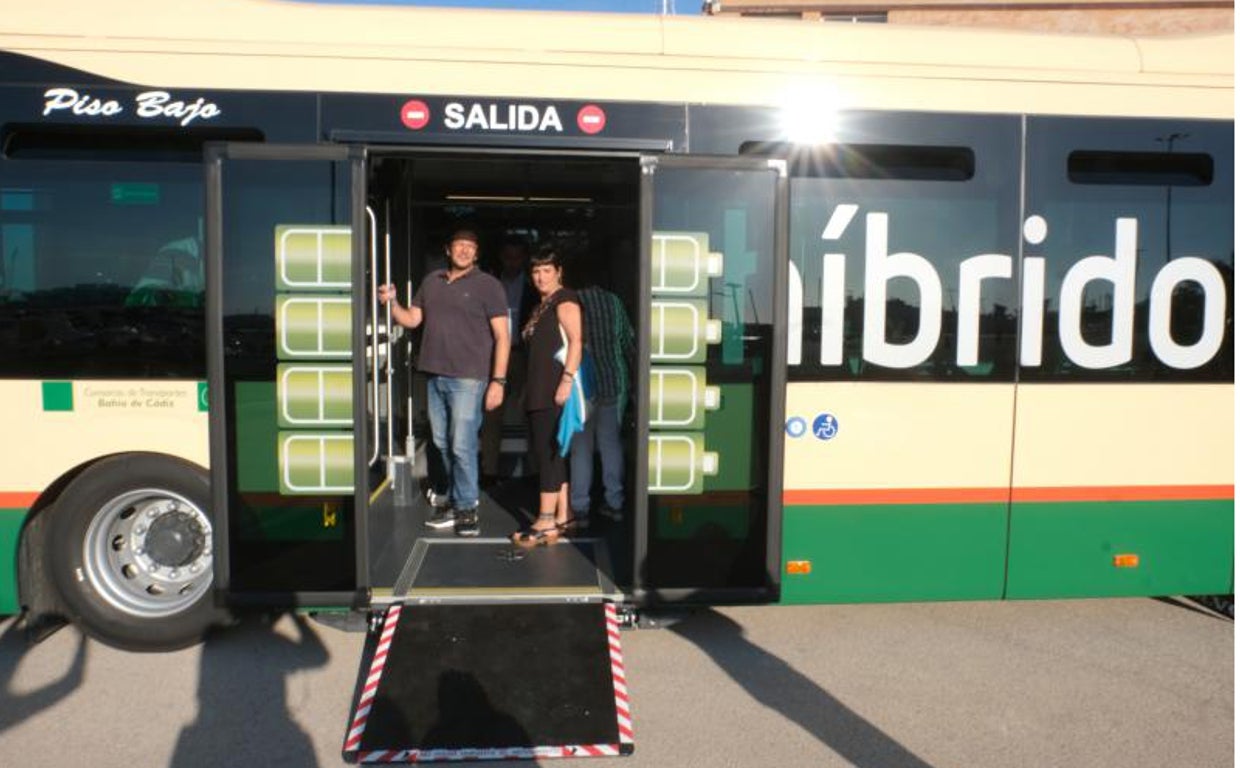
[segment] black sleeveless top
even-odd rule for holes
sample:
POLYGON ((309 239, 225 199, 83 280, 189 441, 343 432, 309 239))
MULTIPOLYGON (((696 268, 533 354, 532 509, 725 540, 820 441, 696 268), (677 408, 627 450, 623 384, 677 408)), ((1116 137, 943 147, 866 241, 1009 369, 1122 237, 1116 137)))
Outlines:
POLYGON ((555 408, 555 391, 559 384, 564 370, 562 364, 554 359, 555 354, 565 344, 561 338, 556 310, 559 304, 569 302, 580 305, 576 292, 567 288, 562 288, 544 304, 534 309, 530 321, 534 323, 530 336, 524 338, 528 353, 526 396, 526 411, 532 411, 555 408))

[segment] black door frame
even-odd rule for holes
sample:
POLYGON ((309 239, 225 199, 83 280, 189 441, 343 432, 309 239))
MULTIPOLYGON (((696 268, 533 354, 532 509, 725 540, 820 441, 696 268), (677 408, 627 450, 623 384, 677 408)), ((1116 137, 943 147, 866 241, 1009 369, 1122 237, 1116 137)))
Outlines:
POLYGON ((659 167, 679 169, 774 171, 777 175, 772 273, 773 279, 773 325, 771 361, 771 401, 769 410, 767 476, 766 584, 761 587, 713 589, 681 588, 649 588, 645 583, 643 569, 648 553, 647 544, 650 530, 648 496, 648 466, 651 292, 647 287, 640 292, 637 356, 636 452, 634 553, 632 597, 638 604, 756 602, 771 602, 779 599, 781 575, 784 448, 783 432, 787 382, 787 334, 789 207, 789 178, 785 159, 724 156, 665 155, 642 156, 640 216, 640 286, 650 286, 656 172, 659 167))
MULTIPOLYGON (((275 144, 236 142, 211 142, 204 144, 206 264, 206 299, 209 449, 211 481, 211 514, 214 542, 214 588, 216 594, 242 601, 291 603, 296 606, 335 605, 361 606, 368 570, 364 547, 355 552, 355 591, 302 591, 282 592, 277 595, 257 594, 231 595, 231 562, 228 506, 229 472, 224 374, 223 297, 218 289, 223 279, 223 165, 225 160, 326 161, 350 163, 351 226, 355 234, 351 240, 354 285, 360 284, 363 266, 364 239, 355 235, 364 230, 366 151, 364 147, 315 144, 275 144)), ((364 442, 355 438, 364 434, 365 409, 354 409, 354 448, 355 498, 354 535, 359 538, 365 535, 365 515, 359 513, 358 497, 365 497, 365 489, 357 481, 365 465, 364 442)), ((353 356, 353 403, 365 402, 364 366, 365 354, 353 356)), ((364 303, 354 301, 352 339, 354 350, 364 350, 364 303)))

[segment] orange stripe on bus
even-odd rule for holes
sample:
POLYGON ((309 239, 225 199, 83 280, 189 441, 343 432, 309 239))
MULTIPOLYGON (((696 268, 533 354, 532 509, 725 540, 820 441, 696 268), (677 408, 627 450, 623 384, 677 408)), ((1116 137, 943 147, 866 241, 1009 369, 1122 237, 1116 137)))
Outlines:
POLYGON ((0 492, 0 508, 31 508, 39 496, 38 492, 0 492))
POLYGON ((997 503, 1007 503, 1010 491, 1006 488, 906 488, 902 489, 841 489, 819 490, 790 490, 783 493, 784 504, 817 505, 838 505, 843 504, 866 505, 891 504, 997 503))
POLYGON ((1201 485, 1195 486, 1033 487, 1011 489, 1003 488, 944 488, 787 490, 783 495, 784 503, 790 505, 859 505, 1001 503, 1014 502, 1161 501, 1192 500, 1228 500, 1234 498, 1234 485, 1201 485))
MULTIPOLYGON (((844 505, 979 503, 1007 503, 1009 491, 1005 488, 908 488, 904 489, 817 489, 784 491, 783 502, 790 505, 844 505)), ((1196 485, 1188 486, 1047 487, 1014 488, 1011 493, 1011 501, 1018 502, 1226 500, 1234 498, 1234 485, 1196 485)), ((30 508, 40 495, 36 492, 0 492, 0 508, 30 508)), ((289 498, 273 496, 270 501, 290 502, 289 498)))
POLYGON ((1234 485, 1193 485, 1187 486, 1048 487, 1013 488, 1013 502, 1123 501, 1229 500, 1234 497, 1234 485))

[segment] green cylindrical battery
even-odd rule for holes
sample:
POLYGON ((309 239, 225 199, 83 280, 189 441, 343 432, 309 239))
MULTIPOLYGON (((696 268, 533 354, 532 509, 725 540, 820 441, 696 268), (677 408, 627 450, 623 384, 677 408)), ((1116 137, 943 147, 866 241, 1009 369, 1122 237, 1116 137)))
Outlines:
POLYGON ((338 359, 351 357, 352 325, 352 306, 348 296, 281 295, 276 300, 277 357, 282 360, 338 359))
POLYGON ((653 295, 708 296, 710 278, 723 275, 723 256, 719 253, 711 253, 709 246, 709 234, 702 232, 654 232, 652 236, 651 259, 651 288, 653 295))
POLYGON ((701 433, 659 433, 650 435, 648 439, 648 489, 649 493, 694 495, 702 493, 705 476, 717 474, 719 462, 718 454, 705 450, 704 437, 701 433))
POLYGON ((708 303, 704 300, 689 299, 685 300, 660 300, 651 302, 651 362, 700 363, 706 361, 706 344, 718 344, 722 336, 722 322, 708 318, 708 303))
POLYGON ((353 492, 353 435, 346 432, 329 432, 283 431, 278 433, 278 466, 280 478, 280 494, 285 495, 313 495, 327 493, 349 493, 353 492))
POLYGON ((351 287, 351 228, 347 226, 313 225, 277 225, 275 231, 276 290, 316 291, 321 290, 337 291, 351 287))
POLYGON ((353 423, 352 412, 352 369, 347 365, 281 364, 277 368, 278 425, 283 428, 328 427, 351 427, 353 423))
POLYGON ((668 428, 681 429, 704 429, 706 411, 717 410, 720 406, 720 388, 707 385, 706 371, 704 367, 673 367, 653 366, 650 371, 651 380, 650 393, 650 427, 660 429, 668 428))

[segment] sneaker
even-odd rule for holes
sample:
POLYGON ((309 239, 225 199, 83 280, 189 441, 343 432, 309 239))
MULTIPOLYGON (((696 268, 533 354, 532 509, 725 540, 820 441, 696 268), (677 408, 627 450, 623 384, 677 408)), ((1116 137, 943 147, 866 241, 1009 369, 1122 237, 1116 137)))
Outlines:
POLYGON ((466 537, 477 537, 480 533, 477 508, 470 509, 460 509, 455 511, 455 531, 456 535, 466 537))
POLYGON ((448 506, 451 502, 451 498, 449 498, 448 494, 436 494, 435 489, 427 487, 427 504, 437 507, 442 506, 448 506))
POLYGON ((452 527, 454 525, 456 518, 453 508, 449 506, 433 507, 430 516, 425 523, 427 527, 440 530, 452 527))
POLYGON ((621 510, 605 505, 597 509, 597 514, 602 517, 613 522, 620 522, 623 518, 623 514, 621 510))

